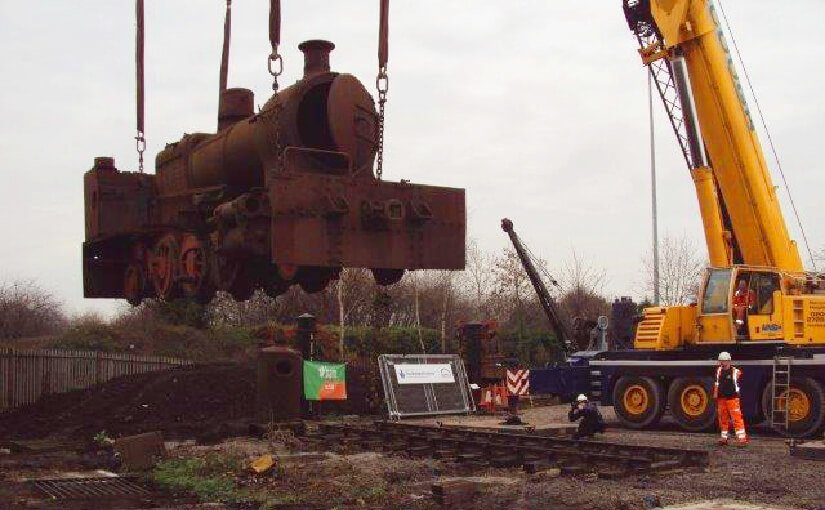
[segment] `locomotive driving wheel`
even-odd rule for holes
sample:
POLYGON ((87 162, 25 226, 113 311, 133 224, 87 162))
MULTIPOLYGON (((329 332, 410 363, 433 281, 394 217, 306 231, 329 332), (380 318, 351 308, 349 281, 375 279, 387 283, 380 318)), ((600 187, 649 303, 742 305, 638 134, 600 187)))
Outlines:
POLYGON ((311 294, 319 292, 326 288, 331 281, 338 278, 340 274, 340 268, 305 266, 301 266, 297 272, 296 279, 301 288, 307 293, 311 294))
POLYGON ((251 297, 255 289, 255 282, 252 277, 255 265, 253 260, 249 257, 231 257, 221 253, 216 253, 212 258, 213 283, 218 290, 224 290, 233 296, 233 298, 239 301, 246 301, 251 297))
POLYGON ((269 263, 264 280, 264 289, 267 295, 273 298, 276 298, 287 291, 293 282, 290 280, 285 280, 282 276, 276 265, 270 264, 269 263))
POLYGON ((208 303, 215 294, 209 280, 209 255, 207 242, 192 234, 185 234, 181 240, 180 257, 180 274, 179 278, 181 290, 185 296, 193 298, 201 303, 208 303))
POLYGON ((144 299, 152 295, 147 273, 147 259, 150 255, 143 242, 136 242, 129 248, 129 261, 123 276, 123 295, 132 306, 137 306, 141 304, 144 299))
POLYGON ((372 268, 371 271, 376 284, 383 286, 389 286, 399 282, 403 277, 405 270, 403 269, 376 268, 372 268))
POLYGON ((127 300, 132 306, 139 306, 146 296, 146 273, 142 264, 136 263, 132 263, 128 265, 124 274, 124 295, 127 300))
POLYGON ((180 247, 175 234, 166 234, 157 241, 151 255, 150 262, 150 278, 154 288, 156 297, 167 300, 174 299, 177 295, 179 291, 179 287, 177 283, 177 278, 179 271, 179 261, 180 247))

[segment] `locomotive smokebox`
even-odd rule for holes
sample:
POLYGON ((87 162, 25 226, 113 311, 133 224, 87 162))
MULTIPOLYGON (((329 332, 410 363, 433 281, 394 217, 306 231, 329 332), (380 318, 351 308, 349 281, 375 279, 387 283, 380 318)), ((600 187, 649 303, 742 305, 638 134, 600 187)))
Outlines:
POLYGON ((329 73, 331 69, 330 64, 330 53, 336 47, 332 42, 324 40, 309 40, 299 44, 298 49, 304 53, 304 78, 308 78, 317 74, 329 73))
POLYGON ((220 131, 254 114, 254 94, 251 90, 242 88, 232 88, 223 91, 219 99, 218 126, 218 130, 220 131))

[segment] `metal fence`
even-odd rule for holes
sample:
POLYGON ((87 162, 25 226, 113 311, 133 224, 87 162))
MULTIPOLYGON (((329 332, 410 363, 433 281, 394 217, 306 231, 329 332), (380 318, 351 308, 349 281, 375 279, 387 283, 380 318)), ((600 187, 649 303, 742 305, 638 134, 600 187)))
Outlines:
POLYGON ((464 364, 459 355, 443 354, 402 355, 396 354, 379 355, 379 365, 389 417, 395 419, 410 416, 428 416, 450 414, 466 414, 475 410, 464 364), (405 379, 404 370, 417 368, 424 369, 420 381, 411 380, 408 375, 405 379), (428 366, 438 371, 441 366, 446 373, 428 375, 428 366))
POLYGON ((23 350, 0 348, 0 412, 35 402, 43 395, 66 392, 71 390, 87 388, 124 375, 138 374, 167 369, 172 367, 191 364, 191 362, 174 358, 88 351, 44 350, 23 350))

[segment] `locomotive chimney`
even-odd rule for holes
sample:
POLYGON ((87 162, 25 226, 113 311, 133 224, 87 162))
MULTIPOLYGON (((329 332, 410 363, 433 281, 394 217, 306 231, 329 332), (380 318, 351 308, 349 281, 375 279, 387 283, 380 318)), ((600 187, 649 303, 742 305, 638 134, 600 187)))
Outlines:
POLYGON ((329 58, 330 52, 336 47, 332 42, 324 40, 309 40, 302 43, 297 47, 304 53, 304 77, 305 79, 318 74, 330 72, 330 65, 329 58))

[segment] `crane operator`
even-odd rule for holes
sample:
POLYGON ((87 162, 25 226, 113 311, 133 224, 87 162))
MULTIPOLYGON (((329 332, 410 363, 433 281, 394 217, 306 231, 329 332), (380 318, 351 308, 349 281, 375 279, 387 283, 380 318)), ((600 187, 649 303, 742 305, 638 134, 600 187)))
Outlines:
POLYGON ((734 293, 733 300, 733 305, 737 335, 742 336, 747 336, 747 314, 749 309, 755 306, 756 300, 755 292, 749 288, 746 278, 742 278, 738 281, 738 285, 734 293))

